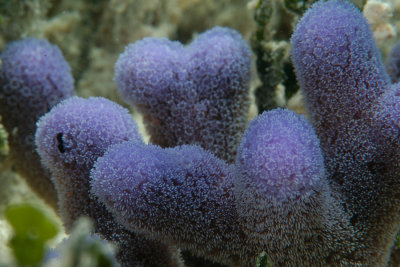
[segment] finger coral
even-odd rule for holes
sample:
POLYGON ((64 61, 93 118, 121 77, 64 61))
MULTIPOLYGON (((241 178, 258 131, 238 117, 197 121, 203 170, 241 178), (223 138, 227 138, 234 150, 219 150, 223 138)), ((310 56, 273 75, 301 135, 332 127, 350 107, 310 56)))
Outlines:
POLYGON ((219 169, 233 168, 233 173, 227 171, 223 177, 213 174, 208 167, 217 163, 217 158, 208 156, 194 161, 196 154, 208 153, 193 146, 162 149, 151 145, 123 143, 110 149, 96 164, 92 172, 93 192, 126 227, 161 240, 167 240, 206 258, 232 266, 251 266, 259 253, 265 251, 272 263, 281 266, 386 266, 400 223, 398 194, 400 187, 399 178, 399 92, 398 85, 392 85, 386 72, 369 26, 359 10, 346 1, 332 0, 315 4, 304 15, 295 29, 292 39, 292 59, 314 131, 305 119, 283 110, 275 110, 261 115, 252 122, 242 138, 234 165, 217 164, 219 169), (225 245, 211 251, 204 249, 220 240, 225 240, 225 245), (207 238, 214 238, 206 244, 207 238))
POLYGON ((119 263, 124 266, 174 266, 182 264, 175 248, 181 248, 199 257, 229 266, 253 266, 261 252, 275 266, 387 266, 396 235, 400 229, 400 160, 400 86, 391 83, 367 22, 360 11, 349 2, 340 0, 315 3, 298 22, 292 37, 292 60, 305 103, 309 120, 288 110, 278 109, 263 113, 253 120, 245 130, 245 116, 248 106, 248 87, 251 62, 249 48, 237 32, 219 27, 201 34, 188 46, 165 39, 147 38, 128 46, 115 65, 115 81, 123 98, 143 112, 151 143, 145 144, 138 133, 136 125, 126 110, 108 100, 101 98, 84 99, 73 97, 57 105, 39 121, 35 139, 42 164, 50 170, 60 201, 60 212, 68 231, 81 215, 94 219, 96 232, 119 246, 119 263))
POLYGON ((265 112, 251 122, 243 137, 239 147, 236 162, 235 193, 236 201, 236 207, 240 217, 239 222, 251 245, 255 247, 263 248, 274 264, 281 266, 297 266, 306 263, 310 265, 334 266, 354 264, 353 260, 347 259, 354 249, 354 232, 342 207, 340 202, 330 189, 326 178, 324 161, 317 136, 307 120, 288 110, 275 109, 269 112, 265 112), (313 253, 306 253, 312 249, 313 253))
POLYGON ((275 264, 292 266, 306 262, 310 264, 342 264, 349 263, 343 250, 350 254, 353 249, 353 231, 349 224, 338 200, 332 196, 326 180, 322 154, 319 147, 319 142, 313 130, 306 120, 286 110, 276 110, 263 114, 250 125, 242 140, 236 165, 229 165, 197 146, 192 145, 163 149, 156 146, 133 142, 122 143, 111 147, 96 163, 91 174, 92 190, 124 226, 132 230, 165 242, 171 242, 200 256, 231 266, 253 266, 257 255, 265 250, 275 264), (312 248, 313 254, 305 253, 312 248))
POLYGON ((150 141, 163 147, 171 147, 184 144, 197 144, 209 150, 219 157, 230 162, 234 161, 237 146, 240 140, 240 134, 244 131, 249 103, 248 99, 251 65, 251 50, 237 31, 226 28, 216 27, 199 35, 189 46, 185 47, 180 43, 158 38, 146 38, 128 46, 120 56, 115 65, 115 80, 120 94, 127 103, 137 106, 144 116, 146 127, 151 137, 150 141))
POLYGON ((129 142, 113 146, 96 163, 91 173, 92 191, 116 216, 117 220, 129 229, 143 233, 153 238, 177 244, 180 248, 190 250, 196 255, 234 266, 244 262, 242 257, 252 256, 246 254, 246 249, 241 247, 242 243, 240 232, 237 222, 237 214, 234 208, 233 181, 233 171, 232 167, 198 146, 180 146, 173 148, 163 148, 156 146, 129 142))
POLYGON ((29 38, 10 43, 0 55, 0 114, 2 118, 2 123, 9 134, 8 141, 10 148, 9 156, 12 163, 16 168, 17 172, 23 176, 34 191, 55 209, 57 205, 57 194, 51 181, 49 172, 41 167, 40 159, 35 151, 34 136, 36 128, 36 121, 56 104, 62 100, 75 94, 71 70, 58 47, 44 40, 29 38))
POLYGON ((127 111, 118 105, 104 98, 95 98, 85 99, 74 97, 59 104, 37 122, 38 129, 35 136, 38 152, 44 165, 51 171, 53 181, 57 190, 60 202, 60 214, 67 229, 71 229, 74 222, 83 214, 90 214, 90 203, 88 174, 96 159, 101 156, 110 145, 128 140, 141 141, 136 124, 127 111))
POLYGON ((137 235, 126 230, 114 220, 112 216, 105 207, 90 195, 90 185, 89 174, 92 167, 97 158, 103 155, 108 147, 114 144, 129 140, 137 142, 142 142, 135 122, 130 115, 127 110, 109 100, 100 97, 85 99, 74 97, 61 102, 38 121, 38 128, 35 137, 38 151, 43 163, 51 172, 53 181, 56 187, 59 198, 60 215, 68 232, 80 216, 87 216, 94 219, 96 232, 100 233, 107 239, 117 243, 119 249, 118 256, 121 266, 178 266, 179 257, 174 256, 177 252, 170 247, 145 239, 142 235, 137 235))
POLYGON ((400 184, 398 180, 399 175, 398 106, 398 86, 390 84, 390 78, 386 72, 372 34, 367 22, 358 9, 344 1, 329 1, 316 3, 304 16, 297 26, 292 38, 292 57, 299 82, 304 96, 306 107, 312 123, 321 141, 321 145, 327 168, 327 176, 344 200, 344 207, 350 217, 350 222, 361 236, 359 240, 366 248, 359 251, 366 265, 379 266, 387 264, 400 221, 399 212, 399 196, 400 184))

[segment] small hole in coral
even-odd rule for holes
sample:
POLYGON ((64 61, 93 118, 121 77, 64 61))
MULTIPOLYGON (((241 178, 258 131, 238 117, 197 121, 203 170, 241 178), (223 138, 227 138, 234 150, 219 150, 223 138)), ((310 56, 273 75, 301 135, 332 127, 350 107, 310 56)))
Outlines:
POLYGON ((65 150, 63 138, 63 133, 58 133, 56 137, 56 138, 58 142, 58 143, 57 147, 60 152, 63 153, 65 152, 65 150))

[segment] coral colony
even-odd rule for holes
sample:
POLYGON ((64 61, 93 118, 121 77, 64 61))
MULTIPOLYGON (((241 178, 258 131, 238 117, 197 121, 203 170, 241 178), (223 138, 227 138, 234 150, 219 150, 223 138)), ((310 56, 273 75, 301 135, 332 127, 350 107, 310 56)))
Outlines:
POLYGON ((386 265, 395 236, 399 229, 400 215, 399 210, 400 172, 398 156, 400 146, 399 133, 399 88, 397 84, 392 85, 386 72, 371 32, 367 23, 358 10, 346 2, 330 1, 325 3, 321 2, 313 6, 298 24, 292 38, 292 58, 304 97, 308 114, 320 140, 327 171, 327 177, 336 193, 343 197, 343 207, 349 217, 349 223, 359 235, 357 239, 357 249, 353 255, 366 265, 375 266, 386 265), (365 248, 358 248, 361 243, 365 248))
POLYGON ((49 172, 40 167, 40 159, 35 150, 34 136, 36 128, 36 121, 56 104, 62 100, 74 95, 74 83, 70 67, 63 57, 61 51, 55 46, 44 40, 29 38, 24 40, 10 43, 1 54, 0 83, 0 115, 2 119, 2 123, 9 134, 8 142, 10 147, 10 160, 18 172, 22 175, 33 190, 55 209, 57 208, 57 194, 51 181, 49 172))
MULTIPOLYGON (((284 109, 275 109, 255 117, 244 132, 248 103, 251 57, 249 47, 236 31, 217 27, 198 36, 189 46, 163 39, 147 38, 128 46, 116 63, 115 78, 120 94, 143 113, 151 144, 145 144, 138 133, 136 124, 125 109, 103 98, 70 98, 58 104, 38 121, 35 139, 38 153, 45 168, 49 170, 58 196, 59 213, 68 232, 79 216, 86 215, 95 221, 95 231, 119 247, 118 260, 122 266, 183 266, 177 247, 199 257, 230 266, 254 266, 257 256, 264 251, 275 266, 386 266, 400 225, 399 141, 400 87, 391 82, 382 62, 371 31, 361 12, 348 2, 333 0, 314 4, 296 26, 292 39, 292 58, 310 120, 284 109)), ((23 142, 35 131, 34 122, 56 102, 72 95, 72 80, 69 69, 59 51, 44 41, 29 39, 10 44, 2 55, 0 109, 6 129, 11 132, 10 141, 18 171, 27 178, 34 189, 50 181, 43 175, 33 179, 17 164, 23 162, 34 173, 41 167, 28 161, 32 158, 32 149, 23 142)), ((45 192, 38 190, 41 196, 46 197, 45 192)))
POLYGON ((51 170, 53 182, 57 190, 60 204, 59 212, 67 231, 71 231, 73 225, 79 217, 84 215, 94 219, 96 232, 101 234, 107 239, 116 243, 119 248, 118 259, 122 266, 179 266, 173 262, 179 261, 177 253, 173 253, 173 249, 160 243, 146 240, 142 235, 138 235, 125 229, 117 223, 103 205, 90 196, 89 175, 94 163, 98 157, 102 156, 109 146, 128 140, 142 142, 135 122, 127 110, 109 100, 100 97, 85 99, 73 97, 62 102, 41 118, 37 124, 36 141, 38 152, 44 165, 51 170))
POLYGON ((240 141, 240 137, 246 126, 246 117, 249 105, 248 94, 251 66, 251 52, 249 47, 237 31, 226 28, 216 27, 200 35, 187 48, 178 42, 173 42, 166 39, 146 38, 128 46, 120 56, 115 67, 115 79, 120 94, 127 103, 137 106, 144 116, 147 129, 150 135, 150 142, 165 147, 171 147, 184 144, 197 144, 230 163, 234 162, 237 148, 240 141))

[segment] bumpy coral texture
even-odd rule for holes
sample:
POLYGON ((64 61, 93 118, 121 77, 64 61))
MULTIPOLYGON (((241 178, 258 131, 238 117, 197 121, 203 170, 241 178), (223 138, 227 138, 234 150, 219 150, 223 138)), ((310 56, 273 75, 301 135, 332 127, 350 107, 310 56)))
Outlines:
POLYGON ((246 115, 249 107, 248 94, 251 66, 251 53, 247 44, 236 30, 220 27, 216 27, 199 35, 189 46, 185 47, 180 43, 161 38, 146 38, 128 46, 120 56, 115 66, 115 79, 119 92, 127 103, 137 106, 144 116, 147 129, 151 137, 150 142, 164 147, 171 147, 184 144, 197 144, 209 150, 219 157, 233 163, 241 133, 245 129, 246 115))
POLYGON ((333 0, 315 4, 302 18, 296 28, 292 40, 292 59, 315 133, 305 120, 287 111, 277 110, 262 115, 250 124, 239 148, 232 179, 229 174, 206 185, 196 181, 208 181, 217 176, 207 170, 208 163, 202 166, 203 160, 190 161, 182 167, 178 163, 201 153, 192 151, 189 156, 180 148, 165 149, 137 144, 126 143, 112 149, 100 159, 92 173, 94 192, 125 226, 155 238, 168 240, 206 257, 225 264, 251 265, 253 256, 264 250, 273 263, 280 266, 386 266, 400 223, 399 175, 400 91, 398 84, 391 85, 367 22, 358 9, 348 2, 333 0), (223 238, 231 250, 225 251, 224 246, 213 255, 196 241, 212 233, 214 238, 210 245, 223 238), (230 224, 233 231, 225 235, 230 224), (124 158, 123 168, 117 168, 124 158), (226 195, 217 193, 223 188, 226 195), (221 232, 212 230, 216 225, 221 232), (197 223, 203 227, 193 228, 197 223))
POLYGON ((277 109, 269 112, 265 112, 253 120, 243 136, 237 155, 235 185, 236 206, 240 217, 240 223, 252 246, 264 249, 274 264, 281 266, 297 266, 306 263, 311 266, 354 264, 352 260, 347 259, 348 255, 353 251, 354 241, 352 228, 349 224, 340 202, 333 195, 326 181, 324 162, 319 141, 313 129, 307 119, 288 110, 277 109))
POLYGON ((392 48, 390 54, 386 63, 386 69, 391 79, 394 83, 399 81, 400 77, 400 43, 396 43, 392 48))
POLYGON ((390 78, 386 72, 372 34, 367 22, 359 10, 346 1, 329 1, 316 3, 304 16, 296 27, 292 40, 293 49, 292 56, 299 83, 300 83, 310 118, 320 140, 327 168, 328 178, 345 200, 345 208, 351 217, 350 222, 360 234, 360 243, 367 247, 363 250, 359 250, 358 255, 362 257, 364 264, 374 266, 386 265, 397 233, 399 229, 400 218, 399 179, 399 141, 398 137, 399 121, 399 96, 398 86, 390 84, 390 78))
POLYGON ((37 150, 41 157, 43 163, 50 169, 61 172, 61 174, 68 169, 77 173, 90 171, 96 159, 103 154, 108 147, 112 144, 119 143, 123 141, 132 140, 140 141, 141 137, 138 131, 137 125, 127 110, 107 99, 99 97, 94 97, 87 99, 77 97, 73 97, 61 103, 39 120, 37 124, 38 128, 36 135, 37 150))
POLYGON ((137 142, 142 142, 135 123, 127 110, 109 100, 99 97, 86 99, 74 97, 60 103, 39 120, 36 135, 37 149, 44 165, 51 171, 53 181, 56 187, 59 198, 60 213, 67 231, 71 230, 74 222, 81 216, 88 216, 95 220, 95 231, 102 234, 105 238, 116 243, 119 249, 118 258, 122 266, 176 266, 170 262, 170 254, 172 248, 147 240, 143 237, 126 230, 119 224, 115 222, 112 216, 103 205, 90 196, 90 189, 89 172, 97 158, 103 155, 109 146, 129 140, 133 140, 137 142))
POLYGON ((348 264, 352 262, 346 259, 353 249, 353 231, 349 224, 338 200, 332 196, 325 177, 323 159, 315 133, 305 119, 287 110, 276 110, 262 115, 251 124, 242 140, 236 166, 228 165, 200 147, 191 145, 164 149, 157 146, 133 142, 126 142, 113 146, 96 163, 91 174, 92 190, 124 226, 134 231, 141 232, 153 238, 169 242, 200 256, 231 266, 254 266, 256 256, 265 250, 275 264, 289 266, 295 266, 306 262, 310 264, 348 264), (265 170, 270 164, 276 164, 272 174, 265 170), (306 253, 313 248, 313 254, 306 253))
POLYGON ((239 191, 250 186, 255 189, 260 188, 267 190, 264 193, 274 198, 278 202, 282 201, 293 200, 299 197, 305 197, 309 195, 314 187, 320 182, 321 177, 324 177, 325 173, 323 158, 319 145, 319 141, 307 120, 303 117, 299 117, 295 114, 287 110, 276 109, 268 113, 264 113, 252 121, 243 138, 239 149, 236 163, 239 165, 241 176, 246 177, 240 187, 239 191), (246 183, 251 181, 251 185, 246 183))
POLYGON ((198 146, 183 146, 164 149, 158 146, 141 144, 130 142, 113 146, 96 163, 91 174, 92 190, 99 198, 116 216, 117 220, 129 229, 143 233, 156 239, 177 244, 180 248, 190 250, 193 254, 230 265, 236 265, 240 263, 239 258, 254 255, 241 248, 241 237, 234 205, 232 174, 233 168, 198 146))
POLYGON ((329 1, 328 3, 314 5, 298 24, 292 39, 293 48, 292 58, 295 65, 298 79, 305 97, 307 110, 316 129, 325 153, 328 170, 346 166, 353 158, 358 161, 370 160, 374 149, 373 145, 367 134, 369 130, 371 113, 374 102, 383 92, 390 82, 383 65, 371 31, 368 24, 360 12, 353 6, 345 2, 329 1), (342 162, 334 158, 340 154, 342 158, 342 162))
MULTIPOLYGON (((282 109, 262 114, 251 123, 239 144, 244 112, 239 107, 247 108, 248 49, 238 34, 224 28, 217 28, 201 35, 188 47, 163 39, 147 38, 128 47, 117 63, 115 79, 122 95, 144 113, 153 142, 162 146, 146 145, 141 141, 135 125, 126 110, 104 99, 94 98, 88 100, 72 98, 58 105, 39 121, 36 141, 42 161, 50 170, 60 198, 61 213, 68 230, 79 215, 86 215, 95 219, 97 231, 120 247, 119 259, 123 266, 173 266, 178 264, 172 247, 144 239, 150 238, 186 249, 199 256, 232 266, 253 266, 257 255, 264 250, 275 266, 386 266, 400 225, 400 162, 400 88, 398 84, 391 84, 367 23, 359 10, 346 1, 331 0, 314 4, 296 26, 292 41, 292 58, 314 131, 304 118, 282 109), (162 148, 186 143, 193 144, 169 148, 162 148), (235 163, 237 143, 239 147, 235 163)), ((2 70, 2 82, 6 72, 2 70)))
POLYGON ((50 173, 41 167, 40 160, 35 150, 33 135, 36 129, 36 121, 56 104, 64 99, 74 95, 73 80, 70 67, 57 47, 44 40, 28 38, 8 44, 0 56, 1 61, 0 72, 0 114, 2 118, 2 123, 9 134, 10 158, 18 173, 22 175, 35 192, 54 208, 57 208, 57 196, 53 185, 50 180, 50 173))

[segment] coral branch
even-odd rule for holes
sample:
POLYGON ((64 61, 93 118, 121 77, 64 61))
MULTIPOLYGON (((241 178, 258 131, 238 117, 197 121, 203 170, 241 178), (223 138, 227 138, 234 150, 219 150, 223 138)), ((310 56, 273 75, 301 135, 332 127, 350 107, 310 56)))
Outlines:
POLYGON ((234 161, 236 150, 246 123, 246 117, 249 105, 248 94, 251 65, 251 53, 249 48, 238 32, 227 28, 217 27, 199 35, 189 46, 185 47, 177 42, 172 42, 166 39, 146 38, 128 46, 120 56, 115 66, 115 79, 119 92, 127 103, 137 106, 144 115, 147 129, 151 136, 150 141, 163 147, 171 147, 184 144, 197 144, 209 150, 219 157, 230 162, 234 161))
POLYGON ((9 44, 0 56, 1 63, 0 68, 0 113, 3 124, 8 133, 8 143, 10 147, 10 158, 18 173, 22 175, 34 191, 56 210, 57 208, 57 195, 50 178, 50 173, 41 167, 40 159, 35 151, 34 136, 36 128, 36 121, 56 104, 62 100, 75 94, 71 70, 58 47, 44 40, 29 38, 9 44))
POLYGON ((95 231, 102 234, 105 238, 116 243, 120 249, 118 253, 119 262, 123 266, 179 266, 172 254, 172 248, 152 241, 128 231, 118 224, 104 206, 90 195, 90 185, 89 174, 92 167, 97 158, 103 155, 108 147, 114 144, 129 140, 141 141, 136 124, 126 109, 104 98, 93 98, 85 99, 74 97, 59 104, 39 120, 36 135, 37 149, 43 164, 52 172, 52 179, 56 187, 60 202, 60 214, 68 232, 80 216, 88 216, 95 220, 95 231))

